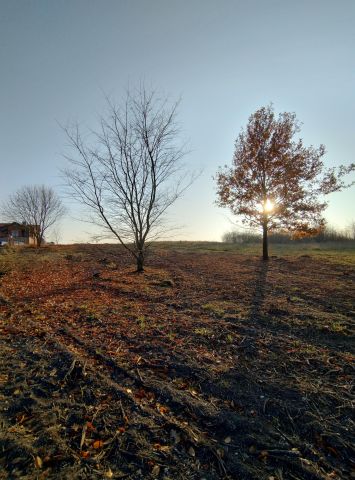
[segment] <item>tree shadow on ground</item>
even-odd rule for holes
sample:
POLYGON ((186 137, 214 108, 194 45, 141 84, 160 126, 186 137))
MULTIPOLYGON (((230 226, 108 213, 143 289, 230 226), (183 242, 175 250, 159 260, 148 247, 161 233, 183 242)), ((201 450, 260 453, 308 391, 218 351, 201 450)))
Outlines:
POLYGON ((252 296, 249 319, 252 323, 256 319, 260 318, 265 299, 266 294, 267 280, 267 276, 269 268, 269 262, 261 260, 257 267, 256 271, 256 275, 254 289, 252 296))

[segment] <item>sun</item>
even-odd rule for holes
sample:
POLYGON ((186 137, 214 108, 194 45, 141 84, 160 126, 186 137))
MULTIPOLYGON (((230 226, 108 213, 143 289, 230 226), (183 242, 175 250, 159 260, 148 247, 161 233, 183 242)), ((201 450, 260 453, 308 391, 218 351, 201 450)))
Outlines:
POLYGON ((270 213, 275 209, 275 205, 273 201, 269 199, 266 199, 265 202, 262 202, 257 205, 257 210, 261 213, 270 213))
POLYGON ((263 211, 267 213, 269 213, 273 211, 274 209, 274 204, 270 199, 266 199, 266 200, 263 206, 263 211))

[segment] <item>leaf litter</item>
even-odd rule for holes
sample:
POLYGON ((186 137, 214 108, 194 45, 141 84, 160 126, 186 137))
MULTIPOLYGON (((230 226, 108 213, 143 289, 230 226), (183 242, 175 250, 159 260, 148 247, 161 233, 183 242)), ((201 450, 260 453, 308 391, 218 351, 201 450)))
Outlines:
POLYGON ((124 255, 111 246, 48 247, 40 256, 32 251, 20 251, 1 279, 0 296, 8 300, 0 305, 1 362, 0 367, 1 424, 0 443, 0 478, 87 478, 262 479, 315 479, 348 478, 352 475, 354 452, 351 440, 353 396, 352 389, 354 353, 352 345, 354 267, 348 260, 345 267, 341 257, 330 261, 321 257, 294 257, 272 259, 267 265, 254 256, 220 252, 154 251, 145 275, 133 275, 124 255), (101 262, 102 250, 110 261, 101 262))

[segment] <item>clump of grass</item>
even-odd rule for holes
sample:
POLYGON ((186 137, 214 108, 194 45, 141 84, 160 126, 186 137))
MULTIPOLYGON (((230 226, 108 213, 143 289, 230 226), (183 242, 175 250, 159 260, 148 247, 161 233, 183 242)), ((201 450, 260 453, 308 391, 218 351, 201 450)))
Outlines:
POLYGON ((226 342, 230 344, 234 342, 235 338, 234 335, 233 335, 230 333, 229 332, 226 336, 226 342))
POLYGON ((86 304, 82 304, 78 306, 77 305, 76 310, 80 312, 82 318, 86 321, 93 323, 101 323, 102 321, 100 317, 96 311, 95 311, 86 304))
POLYGON ((146 321, 146 317, 143 315, 141 315, 136 318, 136 322, 141 329, 144 330, 146 327, 147 326, 146 321))
POLYGON ((194 333, 198 335, 207 336, 209 336, 213 334, 212 330, 204 327, 198 327, 194 329, 194 333))
POLYGON ((346 324, 345 325, 343 321, 332 319, 334 320, 328 322, 324 326, 324 324, 319 326, 320 330, 327 332, 338 333, 347 334, 350 332, 349 331, 346 324))
POLYGON ((172 279, 166 278, 161 278, 163 279, 156 280, 151 282, 151 285, 156 286, 162 288, 171 288, 175 286, 174 282, 172 279))
POLYGON ((0 253, 3 255, 14 254, 19 252, 22 247, 16 247, 8 244, 3 246, 0 249, 0 253))
POLYGON ((93 314, 89 314, 86 318, 87 321, 89 322, 96 323, 94 322, 98 323, 101 323, 101 320, 97 315, 93 314))
POLYGON ((201 306, 206 311, 212 314, 216 317, 221 318, 225 313, 225 311, 220 304, 214 303, 207 303, 201 306))
POLYGON ((167 336, 167 337, 170 341, 174 341, 174 340, 176 337, 177 336, 176 333, 175 333, 171 331, 169 332, 168 332, 166 336, 167 336))
POLYGON ((303 303, 301 304, 305 303, 304 299, 296 295, 293 295, 289 297, 289 301, 290 301, 294 303, 303 303))
POLYGON ((340 322, 336 321, 337 322, 332 322, 330 325, 330 330, 337 333, 345 332, 346 331, 346 327, 340 322))
POLYGON ((222 379, 219 380, 218 385, 223 388, 228 389, 231 387, 231 381, 227 379, 222 378, 222 379))
POLYGON ((83 257, 81 253, 77 253, 79 254, 67 254, 63 257, 67 260, 71 262, 81 262, 83 261, 83 257))

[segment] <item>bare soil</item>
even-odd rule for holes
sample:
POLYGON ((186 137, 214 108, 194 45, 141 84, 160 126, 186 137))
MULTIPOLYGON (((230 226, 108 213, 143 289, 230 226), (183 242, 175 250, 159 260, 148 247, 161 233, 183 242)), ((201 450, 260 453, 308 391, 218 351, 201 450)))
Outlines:
POLYGON ((352 444, 352 407, 354 290, 355 258, 343 255, 326 256, 298 255, 272 258, 264 263, 256 256, 230 252, 194 252, 170 249, 154 249, 144 274, 134 274, 131 260, 111 246, 46 247, 38 253, 29 249, 0 254, 0 479, 144 479, 227 479, 310 480, 355 478, 354 448, 352 444))

